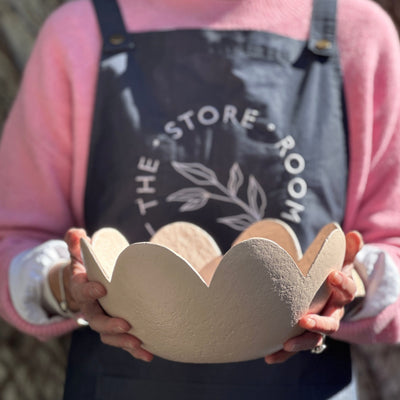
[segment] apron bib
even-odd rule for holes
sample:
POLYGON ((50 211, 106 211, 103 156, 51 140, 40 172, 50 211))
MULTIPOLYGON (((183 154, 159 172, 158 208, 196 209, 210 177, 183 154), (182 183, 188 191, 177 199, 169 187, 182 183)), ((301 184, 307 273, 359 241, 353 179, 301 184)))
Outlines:
MULTIPOLYGON (((111 226, 120 230, 130 242, 147 241, 155 231, 170 222, 181 220, 195 223, 212 235, 223 251, 227 251, 237 235, 252 223, 264 218, 280 218, 289 224, 297 234, 304 251, 322 226, 332 221, 342 221, 345 207, 347 176, 347 137, 340 71, 335 38, 336 0, 315 0, 309 41, 303 42, 265 32, 251 31, 223 31, 191 29, 130 34, 126 31, 115 0, 94 0, 104 42, 99 74, 90 150, 85 201, 85 222, 89 235, 101 227, 111 226)), ((328 348, 321 356, 302 352, 282 365, 268 366, 261 360, 241 363, 203 365, 176 363, 157 358, 149 364, 135 360, 126 352, 101 344, 98 335, 87 328, 74 332, 64 399, 303 399, 336 398, 350 392, 351 372, 348 345, 329 340, 328 348)))

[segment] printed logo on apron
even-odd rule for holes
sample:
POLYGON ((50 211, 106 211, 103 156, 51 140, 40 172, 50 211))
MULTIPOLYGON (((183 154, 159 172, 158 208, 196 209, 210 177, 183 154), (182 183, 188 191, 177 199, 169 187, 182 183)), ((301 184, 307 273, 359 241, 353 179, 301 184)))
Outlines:
MULTIPOLYGON (((213 169, 202 163, 196 162, 184 162, 172 161, 171 165, 175 173, 186 179, 186 186, 167 195, 164 201, 180 203, 179 213, 189 213, 207 207, 208 203, 217 202, 227 203, 236 206, 236 212, 232 215, 222 215, 216 219, 216 223, 223 224, 240 233, 251 224, 265 218, 268 205, 268 195, 259 180, 252 174, 245 176, 238 162, 234 162, 229 167, 228 179, 224 182, 213 169)), ((286 186, 287 198, 282 200, 281 211, 278 217, 288 222, 298 224, 302 223, 302 214, 306 206, 299 202, 307 196, 307 182, 301 175, 306 167, 306 162, 303 156, 296 151, 296 141, 292 136, 288 135, 282 139, 272 142, 272 147, 279 156, 283 169, 292 176, 286 186)), ((179 141, 183 135, 190 135, 190 131, 195 129, 196 125, 211 126, 219 122, 226 124, 240 125, 247 130, 252 130, 261 112, 256 109, 246 108, 241 117, 235 106, 226 104, 221 113, 215 106, 205 105, 197 111, 189 110, 182 113, 173 121, 168 121, 164 127, 164 133, 169 135, 174 140, 179 141)), ((135 202, 142 217, 146 220, 146 216, 150 214, 153 207, 160 207, 160 202, 157 198, 157 191, 158 173, 161 166, 160 159, 155 159, 150 156, 141 155, 137 164, 137 171, 134 179, 137 185, 135 202)), ((158 227, 154 228, 147 220, 144 224, 147 231, 152 236, 158 227)), ((267 134, 275 131, 275 125, 271 122, 264 128, 267 134)), ((160 145, 159 139, 154 139, 152 146, 156 147, 160 145)))
POLYGON ((86 197, 88 228, 92 230, 91 219, 97 227, 116 226, 132 241, 147 241, 159 228, 173 221, 183 220, 197 224, 213 236, 223 250, 227 250, 239 232, 262 218, 279 218, 289 223, 299 237, 304 249, 323 225, 333 220, 342 222, 346 189, 346 139, 341 112, 340 94, 333 82, 338 79, 335 57, 318 60, 314 54, 304 49, 304 43, 262 32, 190 30, 135 34, 135 50, 104 56, 100 68, 99 93, 103 93, 97 104, 93 128, 86 197), (315 85, 320 81, 332 82, 324 86, 315 85))

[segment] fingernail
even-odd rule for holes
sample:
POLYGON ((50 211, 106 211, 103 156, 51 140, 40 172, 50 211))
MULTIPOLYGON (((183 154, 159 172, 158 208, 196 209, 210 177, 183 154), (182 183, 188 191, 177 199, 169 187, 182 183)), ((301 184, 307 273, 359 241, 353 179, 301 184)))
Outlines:
POLYGON ((315 320, 311 318, 307 318, 305 322, 306 322, 306 325, 307 329, 311 329, 315 327, 316 323, 316 321, 315 320))
POLYGON ((343 277, 339 272, 335 272, 333 275, 332 283, 336 285, 338 285, 342 284, 343 280, 343 277))
POLYGON ((290 344, 286 346, 285 345, 285 350, 291 352, 297 352, 301 350, 300 346, 296 344, 290 344))
POLYGON ((105 295, 104 290, 98 287, 95 287, 91 288, 90 292, 93 297, 101 297, 105 295))
POLYGON ((128 341, 124 347, 125 350, 130 351, 134 351, 138 349, 138 346, 134 345, 129 341, 129 343, 128 341))
POLYGON ((115 329, 116 332, 119 333, 125 333, 129 331, 129 328, 125 326, 117 326, 115 329))

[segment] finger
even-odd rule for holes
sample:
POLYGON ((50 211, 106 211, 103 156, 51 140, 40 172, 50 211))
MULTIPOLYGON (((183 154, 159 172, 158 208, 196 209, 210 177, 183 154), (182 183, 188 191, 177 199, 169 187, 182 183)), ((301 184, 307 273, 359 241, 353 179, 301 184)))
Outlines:
POLYGON ((140 348, 142 343, 139 339, 134 336, 127 333, 111 334, 102 333, 100 336, 103 343, 111 346, 136 351, 140 348))
POLYGON ((264 359, 267 364, 275 364, 282 363, 286 361, 290 358, 296 354, 297 353, 289 352, 288 352, 284 350, 281 350, 277 352, 267 356, 264 359))
POLYGON ((130 353, 134 357, 148 362, 153 359, 153 355, 149 352, 141 347, 142 343, 139 339, 132 335, 128 334, 121 334, 115 335, 101 334, 100 336, 103 343, 114 347, 121 348, 130 353))
POLYGON ((351 302, 354 298, 356 294, 357 288, 356 284, 351 276, 347 276, 345 273, 338 271, 330 273, 327 279, 328 284, 332 290, 331 296, 329 300, 327 306, 330 307, 334 306, 338 307, 342 307, 346 305, 351 302))
POLYGON ((85 230, 80 228, 70 228, 65 235, 64 239, 68 246, 68 249, 71 255, 72 260, 76 260, 82 263, 81 255, 81 251, 80 240, 83 238, 88 239, 88 237, 85 230))
POLYGON ((90 303, 95 301, 106 295, 106 291, 105 287, 101 284, 97 282, 88 282, 86 274, 78 274, 73 276, 72 275, 70 290, 74 300, 82 306, 86 303, 90 303))
POLYGON ((113 332, 112 327, 107 328, 107 325, 101 326, 100 321, 102 320, 98 320, 97 326, 94 320, 98 317, 104 317, 104 321, 112 319, 111 317, 105 314, 105 312, 97 301, 92 302, 84 303, 81 310, 82 314, 87 322, 91 325, 92 328, 100 333, 104 332, 113 333, 121 333, 123 330, 117 332, 113 332))
POLYGON ((140 347, 141 348, 135 349, 137 350, 132 350, 129 348, 124 348, 124 350, 131 354, 134 358, 139 359, 143 361, 149 362, 153 360, 154 357, 153 354, 140 347))
POLYGON ((97 284, 91 285, 86 285, 88 281, 85 267, 83 265, 81 254, 81 250, 80 241, 82 237, 88 239, 85 229, 76 228, 72 228, 67 231, 64 238, 71 256, 71 263, 66 269, 69 278, 65 279, 65 284, 67 296, 67 299, 71 306, 76 306, 80 308, 84 302, 95 300, 105 295, 105 289, 97 284))
POLYGON ((89 324, 91 328, 99 333, 112 334, 120 333, 124 333, 128 332, 131 328, 130 324, 126 321, 120 318, 114 318, 109 316, 105 314, 103 310, 97 302, 93 302, 95 303, 85 304, 82 308, 82 313, 85 319, 89 324))
POLYGON ((330 335, 338 331, 340 325, 340 321, 344 313, 344 309, 342 308, 340 309, 336 309, 332 316, 323 316, 315 314, 303 317, 299 321, 299 326, 311 332, 319 333, 321 334, 330 335))
POLYGON ((307 331, 301 335, 295 337, 288 340, 284 343, 284 349, 288 352, 296 352, 310 350, 319 345, 323 343, 323 336, 318 332, 307 331))
POLYGON ((120 334, 116 335, 100 335, 102 342, 108 345, 115 347, 121 348, 130 353, 134 357, 141 360, 149 362, 153 359, 153 355, 149 352, 141 347, 142 343, 139 339, 132 335, 128 334, 120 334))
POLYGON ((117 318, 111 318, 104 314, 99 314, 94 316, 88 320, 90 327, 97 332, 101 334, 118 334, 127 333, 131 328, 129 324, 125 320, 117 318))
POLYGON ((362 237, 360 233, 356 231, 351 231, 346 234, 346 249, 344 263, 345 266, 354 262, 354 260, 357 254, 361 249, 363 245, 363 241, 362 237))
POLYGON ((96 286, 99 284, 92 285, 88 285, 88 281, 86 272, 82 267, 78 267, 73 269, 71 263, 65 267, 63 273, 63 280, 65 292, 66 297, 69 309, 75 312, 80 309, 82 303, 88 301, 92 301, 104 295, 105 290, 101 287, 96 286), (98 290, 98 293, 95 291, 98 290))

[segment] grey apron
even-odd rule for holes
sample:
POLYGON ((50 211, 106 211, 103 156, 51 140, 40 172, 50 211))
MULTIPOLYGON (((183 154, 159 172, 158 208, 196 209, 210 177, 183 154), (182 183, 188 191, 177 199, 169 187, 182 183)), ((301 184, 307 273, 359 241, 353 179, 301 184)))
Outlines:
MULTIPOLYGON (((100 65, 89 160, 85 201, 85 222, 89 234, 104 226, 115 226, 132 242, 148 240, 157 229, 170 222, 180 220, 196 223, 212 235, 225 252, 240 232, 252 223, 263 218, 279 218, 290 224, 299 237, 304 250, 322 226, 332 221, 342 221, 345 207, 347 176, 347 137, 341 78, 336 43, 336 0, 315 0, 309 40, 304 42, 260 31, 223 31, 191 29, 131 34, 126 31, 115 0, 94 0, 104 43, 100 65)), ((231 364, 203 365, 176 363, 157 358, 149 364, 134 359, 126 352, 101 344, 98 335, 87 328, 73 333, 64 399, 303 399, 352 398, 350 357, 347 345, 330 340, 327 351, 320 355, 300 353, 282 365, 268 366, 261 360, 231 364)))

